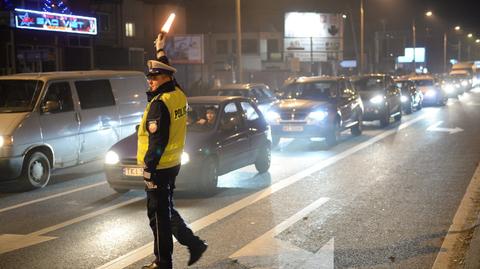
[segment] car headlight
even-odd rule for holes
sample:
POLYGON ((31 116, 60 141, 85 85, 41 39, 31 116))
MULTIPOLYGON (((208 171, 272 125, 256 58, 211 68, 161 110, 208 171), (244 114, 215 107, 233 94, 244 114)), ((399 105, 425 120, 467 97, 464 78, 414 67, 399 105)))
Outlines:
POLYGON ((370 99, 370 102, 374 104, 379 104, 383 102, 384 101, 384 97, 380 95, 378 95, 370 99))
POLYGON ((403 95, 401 97, 401 102, 406 103, 404 102, 408 102, 409 98, 403 95))
POLYGON ((183 152, 181 156, 181 165, 187 164, 190 160, 189 154, 185 152, 183 152))
POLYGON ((325 111, 313 111, 308 114, 307 118, 311 119, 315 121, 321 121, 327 117, 328 115, 329 114, 325 111))
POLYGON ((454 86, 451 84, 447 84, 443 86, 443 90, 447 93, 449 94, 454 92, 455 90, 454 86))
POLYGON ((465 87, 468 85, 468 82, 466 81, 462 81, 461 84, 464 88, 465 87))
POLYGON ((1 136, 0 134, 0 148, 4 146, 8 146, 13 144, 13 137, 11 136, 1 136))
POLYGON ((105 157, 105 164, 114 165, 118 163, 119 163, 120 159, 118 154, 116 152, 112 151, 108 151, 105 157))
POLYGON ((428 90, 425 95, 427 96, 425 97, 432 97, 436 96, 436 94, 435 90, 428 90))
POLYGON ((267 121, 272 122, 277 122, 280 118, 280 114, 274 111, 268 111, 266 115, 267 121))

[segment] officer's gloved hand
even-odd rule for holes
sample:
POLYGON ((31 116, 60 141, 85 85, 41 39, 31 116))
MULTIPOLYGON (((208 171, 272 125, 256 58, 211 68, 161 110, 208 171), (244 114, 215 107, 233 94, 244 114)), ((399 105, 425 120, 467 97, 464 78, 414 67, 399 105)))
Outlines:
POLYGON ((158 35, 154 42, 156 51, 157 59, 165 55, 164 50, 166 35, 166 34, 162 32, 163 33, 158 34, 158 35))
POLYGON ((145 186, 146 184, 147 189, 156 189, 157 187, 157 185, 153 182, 152 177, 152 173, 149 172, 144 169, 143 175, 145 186))

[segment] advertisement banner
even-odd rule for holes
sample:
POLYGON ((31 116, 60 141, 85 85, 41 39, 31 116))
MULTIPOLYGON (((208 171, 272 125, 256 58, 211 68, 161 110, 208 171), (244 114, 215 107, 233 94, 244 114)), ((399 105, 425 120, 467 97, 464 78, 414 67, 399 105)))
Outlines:
POLYGON ((165 49, 167 53, 172 64, 204 64, 204 52, 203 35, 175 35, 168 38, 165 49))
POLYGON ((89 17, 65 14, 54 13, 15 8, 14 13, 15 28, 48 31, 53 31, 81 34, 96 35, 97 33, 97 23, 95 17, 89 17))

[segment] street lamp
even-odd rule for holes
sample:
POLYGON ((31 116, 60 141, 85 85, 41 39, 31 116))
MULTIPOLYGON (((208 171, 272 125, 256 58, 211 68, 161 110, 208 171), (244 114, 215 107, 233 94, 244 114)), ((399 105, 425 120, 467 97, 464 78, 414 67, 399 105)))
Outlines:
POLYGON ((472 38, 473 36, 472 32, 471 34, 470 32, 467 36, 469 37, 467 38, 472 38))
POLYGON ((364 0, 361 0, 360 3, 360 40, 361 38, 360 43, 360 73, 362 74, 364 70, 364 0))
POLYGON ((480 43, 480 39, 476 39, 475 42, 476 43, 480 43))
POLYGON ((428 11, 424 14, 428 17, 429 17, 433 16, 433 12, 432 11, 428 11))
POLYGON ((461 29, 461 27, 459 26, 455 26, 454 30, 455 28, 455 31, 460 31, 461 29))

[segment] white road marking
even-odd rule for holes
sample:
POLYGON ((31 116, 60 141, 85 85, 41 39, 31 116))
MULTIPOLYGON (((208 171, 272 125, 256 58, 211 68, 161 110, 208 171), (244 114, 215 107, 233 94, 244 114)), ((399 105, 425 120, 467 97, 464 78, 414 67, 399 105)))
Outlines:
POLYGON ((85 186, 67 191, 48 196, 29 201, 11 206, 4 208, 0 209, 0 213, 8 211, 14 209, 22 207, 36 203, 51 199, 67 195, 73 193, 96 187, 107 184, 107 182, 101 182, 97 183, 85 186))
POLYGON ((26 235, 20 235, 6 234, 0 235, 0 254, 12 251, 30 246, 57 238, 58 237, 48 237, 43 235, 51 232, 68 226, 100 215, 119 208, 136 202, 144 199, 144 197, 137 197, 115 205, 92 212, 70 220, 48 227, 42 229, 31 233, 26 235))
MULTIPOLYGON (((216 211, 192 223, 190 226, 194 232, 198 231, 229 216, 250 205, 260 200, 273 194, 278 191, 295 183, 306 177, 327 167, 365 148, 395 133, 412 125, 417 122, 426 118, 425 114, 417 117, 401 124, 395 129, 385 131, 370 139, 329 158, 317 164, 298 173, 284 179, 266 188, 216 211)), ((143 246, 113 260, 97 268, 101 269, 115 269, 124 268, 152 254, 153 241, 143 246)))
POLYGON ((439 126, 444 122, 442 121, 438 121, 438 122, 432 125, 427 128, 427 131, 440 132, 448 132, 449 134, 453 134, 464 131, 464 130, 458 127, 452 128, 442 128, 437 126, 439 126))
POLYGON ((320 251, 317 253, 311 253, 303 249, 297 247, 289 243, 276 238, 275 237, 300 220, 327 202, 329 198, 322 197, 298 212, 289 218, 254 240, 230 256, 229 259, 235 259, 241 264, 249 268, 259 267, 262 268, 333 268, 334 255, 333 242, 333 238, 329 241, 333 243, 327 247, 328 251, 320 251), (310 264, 315 264, 315 267, 311 267, 310 264))
POLYGON ((455 248, 464 243, 459 240, 462 233, 460 232, 472 226, 478 218, 478 216, 471 216, 475 213, 476 205, 475 201, 478 201, 480 194, 479 192, 480 188, 480 166, 478 166, 472 178, 464 196, 455 215, 451 225, 438 254, 432 267, 433 269, 450 268, 449 263, 454 255, 455 253, 455 248))

